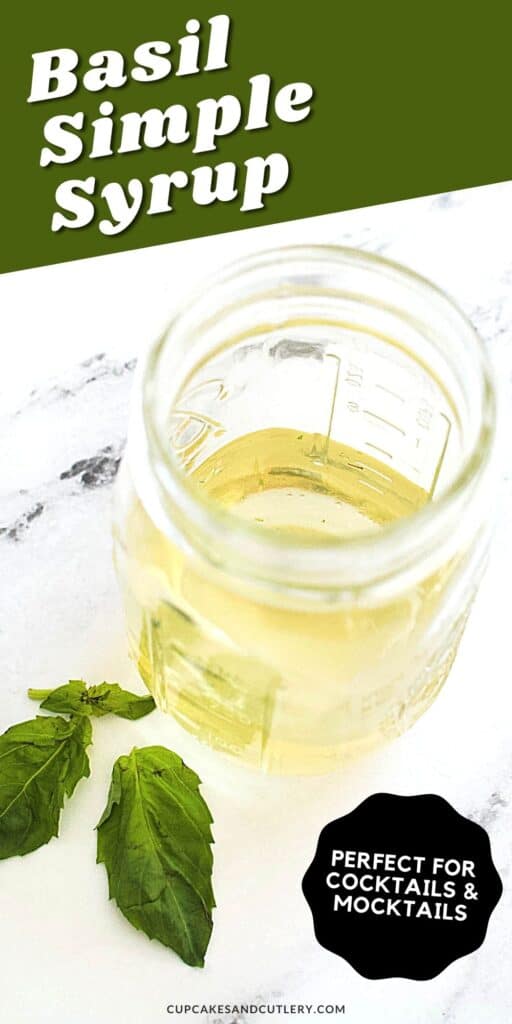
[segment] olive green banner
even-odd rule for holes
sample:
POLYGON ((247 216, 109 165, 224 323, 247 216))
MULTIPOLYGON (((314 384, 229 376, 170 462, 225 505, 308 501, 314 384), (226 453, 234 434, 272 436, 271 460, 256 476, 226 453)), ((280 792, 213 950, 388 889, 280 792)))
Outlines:
POLYGON ((1 165, 2 233, 0 271, 5 272, 508 179, 512 177, 512 145, 508 126, 510 49, 507 4, 488 2, 481 8, 465 3, 349 3, 320 0, 311 5, 277 0, 192 0, 148 0, 135 6, 90 0, 83 3, 20 4, 10 10, 2 51, 3 152, 1 165))

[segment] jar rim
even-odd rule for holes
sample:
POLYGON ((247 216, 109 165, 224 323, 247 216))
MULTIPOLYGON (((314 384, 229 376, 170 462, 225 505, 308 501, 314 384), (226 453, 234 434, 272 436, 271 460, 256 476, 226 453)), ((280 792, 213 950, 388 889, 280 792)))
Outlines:
POLYGON ((180 308, 139 366, 140 382, 139 397, 134 411, 141 424, 152 474, 156 484, 160 526, 167 516, 188 544, 216 566, 223 566, 241 577, 287 590, 346 593, 381 585, 392 575, 412 573, 419 558, 425 561, 434 544, 439 555, 439 540, 454 530, 460 539, 461 516, 492 460, 496 429, 496 396, 491 368, 483 343, 469 319, 442 289, 414 271, 394 261, 354 248, 335 245, 296 245, 261 251, 245 259, 232 262, 202 283, 180 308), (372 533, 314 541, 267 531, 207 498, 183 471, 155 421, 154 384, 162 357, 194 301, 258 271, 322 260, 340 266, 359 267, 403 282, 456 316, 469 356, 477 361, 482 387, 481 415, 474 442, 443 493, 420 509, 372 533))

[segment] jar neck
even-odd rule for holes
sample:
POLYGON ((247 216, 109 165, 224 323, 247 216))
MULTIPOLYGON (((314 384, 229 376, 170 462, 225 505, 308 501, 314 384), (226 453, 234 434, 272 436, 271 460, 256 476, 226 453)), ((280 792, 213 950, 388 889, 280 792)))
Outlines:
POLYGON ((446 296, 424 280, 395 265, 357 251, 322 247, 285 250, 264 254, 226 271, 182 310, 139 367, 134 397, 128 456, 137 491, 155 525, 176 544, 244 584, 299 598, 332 602, 376 599, 401 591, 429 575, 468 546, 489 520, 495 445, 495 394, 483 347, 470 324, 446 296), (229 346, 234 330, 256 324, 263 311, 284 323, 290 308, 329 295, 329 302, 359 302, 358 312, 373 331, 379 321, 393 320, 425 341, 425 363, 439 363, 438 379, 445 364, 451 371, 456 394, 455 415, 465 417, 465 450, 442 494, 419 511, 372 534, 318 544, 302 543, 261 529, 232 512, 205 501, 182 469, 169 443, 168 414, 193 371, 219 345, 229 346))

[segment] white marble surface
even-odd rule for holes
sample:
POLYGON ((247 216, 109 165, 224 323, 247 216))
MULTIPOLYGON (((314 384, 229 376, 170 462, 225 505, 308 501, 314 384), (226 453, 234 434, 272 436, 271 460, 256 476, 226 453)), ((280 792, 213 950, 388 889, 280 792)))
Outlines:
MULTIPOLYGON (((62 817, 61 838, 27 857, 0 863, 0 1020, 9 1024, 38 1021, 56 1024, 152 1024, 165 1020, 167 1003, 253 1000, 346 1003, 345 1020, 358 1024, 392 1021, 396 1024, 504 1024, 512 1018, 512 918, 510 620, 512 466, 505 447, 501 514, 490 565, 449 682, 435 705, 407 736, 340 774, 304 780, 280 780, 256 777, 197 747, 172 721, 157 713, 136 724, 113 720, 96 721, 92 779, 81 784, 62 817), (364 981, 344 962, 317 945, 299 885, 321 827, 378 789, 401 793, 437 792, 488 828, 505 889, 482 948, 430 982, 364 981), (104 806, 111 765, 117 755, 150 741, 171 745, 200 773, 215 820, 215 926, 204 972, 186 967, 171 953, 132 930, 108 899, 104 868, 95 864, 95 825, 104 806)), ((35 713, 24 695, 27 686, 54 686, 71 676, 97 682, 106 678, 141 687, 126 654, 122 615, 111 562, 109 515, 112 479, 123 447, 134 360, 168 316, 183 290, 209 269, 250 250, 293 241, 331 241, 360 246, 408 263, 452 293, 477 325, 489 347, 505 397, 504 406, 510 405, 512 334, 512 183, 486 188, 12 275, 0 278, 0 319, 3 341, 0 448, 1 528, 0 542, 2 699, 0 730, 35 713)))

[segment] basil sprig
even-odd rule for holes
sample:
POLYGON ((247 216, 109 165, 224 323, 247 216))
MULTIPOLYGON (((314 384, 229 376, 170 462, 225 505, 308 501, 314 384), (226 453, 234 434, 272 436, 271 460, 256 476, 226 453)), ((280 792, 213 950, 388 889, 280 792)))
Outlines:
POLYGON ((141 749, 133 749, 129 756, 120 757, 114 766, 107 805, 98 825, 97 860, 106 866, 109 884, 109 894, 132 925, 175 951, 188 965, 202 966, 212 930, 212 911, 215 905, 212 886, 211 815, 199 791, 200 779, 175 753, 161 746, 152 746, 141 749))
MULTIPOLYGON (((212 816, 199 791, 200 779, 175 753, 161 746, 148 746, 121 757, 114 764, 107 805, 97 828, 97 862, 106 865, 110 895, 131 925, 175 951, 189 965, 202 966, 212 931, 212 914, 215 904, 212 886, 212 816)), ((80 779, 91 775, 87 749, 92 742, 91 718, 112 714, 128 719, 139 719, 155 708, 153 698, 130 693, 114 683, 88 687, 82 680, 73 680, 53 690, 29 690, 30 698, 41 701, 44 710, 60 713, 58 717, 40 716, 13 726, 0 736, 0 859, 28 854, 58 835, 61 813, 66 797, 71 797, 80 779)))
POLYGON ((123 689, 117 684, 104 682, 99 685, 89 687, 81 680, 69 680, 69 682, 55 689, 45 690, 28 689, 28 695, 31 699, 41 701, 41 708, 59 714, 79 714, 100 717, 109 714, 131 720, 138 720, 156 709, 154 699, 148 694, 140 696, 123 689))
POLYGON ((51 718, 42 716, 13 726, 0 736, 0 859, 26 854, 45 844, 54 836, 58 835, 60 817, 65 797, 71 797, 78 782, 90 775, 90 766, 86 751, 92 740, 91 722, 85 717, 51 718))

